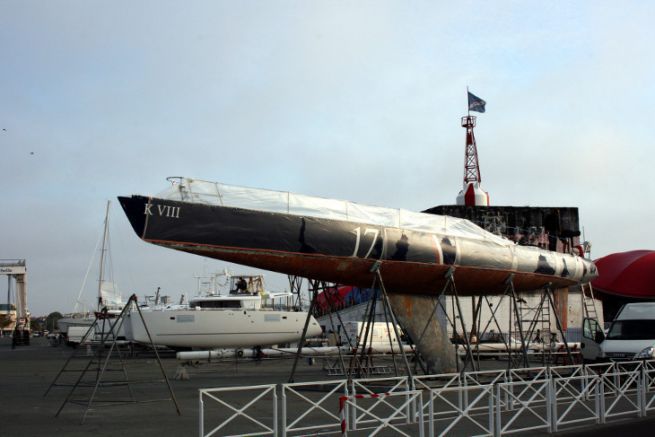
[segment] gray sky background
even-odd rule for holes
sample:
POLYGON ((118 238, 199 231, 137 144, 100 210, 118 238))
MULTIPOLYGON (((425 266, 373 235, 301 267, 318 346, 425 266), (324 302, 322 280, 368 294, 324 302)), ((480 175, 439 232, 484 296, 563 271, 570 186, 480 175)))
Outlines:
MULTIPOLYGON (((655 98, 654 2, 562 2, 242 1, 111 1, 0 1, 0 176, 3 180, 0 220, 0 258, 27 258, 30 308, 34 315, 71 311, 102 228, 105 202, 119 195, 158 193, 168 185, 164 177, 177 175, 415 210, 453 202, 461 187, 465 135, 459 120, 466 112, 466 86, 488 102, 486 114, 479 114, 476 132, 484 186, 495 205, 577 206, 594 258, 618 251, 654 248, 653 109, 655 98)), ((111 229, 113 277, 125 293, 152 294, 158 285, 165 294, 195 293, 197 275, 222 269, 227 264, 148 245, 135 236, 116 201, 112 204, 111 229)), ((98 275, 93 269, 83 296, 93 302, 98 275)), ((288 287, 285 276, 268 274, 268 283, 274 290, 288 287)), ((0 282, 0 302, 6 299, 6 283, 0 282)), ((237 273, 251 269, 230 266, 237 273)))

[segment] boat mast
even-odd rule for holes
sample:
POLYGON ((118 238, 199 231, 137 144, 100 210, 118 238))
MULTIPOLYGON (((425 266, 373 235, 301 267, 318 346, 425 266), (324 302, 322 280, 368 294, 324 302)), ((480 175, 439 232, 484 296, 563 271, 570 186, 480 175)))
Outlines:
POLYGON ((108 232, 108 218, 110 205, 111 201, 107 201, 105 218, 104 223, 104 230, 102 244, 100 259, 99 272, 98 297, 98 305, 97 310, 100 311, 103 306, 102 291, 102 287, 104 272, 104 262, 108 232))

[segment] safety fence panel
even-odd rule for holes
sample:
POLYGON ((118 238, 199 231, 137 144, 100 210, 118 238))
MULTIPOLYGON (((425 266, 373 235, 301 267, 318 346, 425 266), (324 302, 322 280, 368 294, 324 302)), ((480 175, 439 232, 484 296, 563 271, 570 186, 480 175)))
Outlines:
MULTIPOLYGON (((548 367, 530 367, 528 368, 519 368, 507 370, 507 382, 528 382, 536 380, 542 380, 549 377, 548 367)), ((512 398, 508 396, 501 398, 503 405, 507 405, 507 408, 512 408, 512 398)))
POLYGON ((341 435, 348 435, 350 429, 354 428, 349 422, 353 416, 348 411, 354 411, 354 417, 360 417, 360 424, 357 431, 366 430, 366 436, 375 436, 382 432, 386 435, 418 436, 423 437, 425 425, 423 414, 423 404, 422 391, 416 390, 343 396, 339 400, 339 412, 341 419, 341 435), (403 420, 406 416, 406 412, 412 405, 416 405, 417 413, 416 418, 410 422, 403 420), (385 408, 378 408, 382 404, 385 408))
POLYGON ((644 360, 642 363, 643 368, 646 370, 655 370, 655 361, 651 360, 644 360))
POLYGON ((549 373, 549 377, 553 379, 558 378, 562 378, 582 376, 584 373, 584 367, 580 365, 567 365, 563 366, 552 366, 548 368, 549 373))
POLYGON ((464 386, 480 386, 498 383, 503 382, 507 382, 507 375, 506 370, 497 370, 479 371, 467 372, 463 373, 461 380, 464 386))
POLYGON ((655 368, 652 364, 646 363, 642 369, 642 412, 644 415, 651 411, 655 410, 655 368))
POLYGON ((637 371, 641 369, 646 363, 642 360, 637 361, 618 361, 614 362, 615 370, 619 372, 626 372, 637 371))
POLYGON ((605 374, 612 373, 616 370, 614 362, 602 362, 600 363, 586 364, 583 366, 583 370, 586 375, 592 376, 601 375, 605 374))
POLYGON ((642 417, 642 409, 641 370, 637 370, 630 372, 618 372, 601 375, 601 396, 602 422, 609 418, 634 414, 642 417))
POLYGON ((644 360, 642 366, 642 412, 644 416, 655 408, 655 361, 651 360, 644 360))
POLYGON ((278 426, 277 421, 277 394, 275 384, 252 386, 203 389, 199 390, 199 437, 209 437, 213 435, 222 436, 259 436, 276 435, 278 426))
MULTIPOLYGON (((642 372, 644 365, 643 359, 638 361, 618 361, 614 363, 615 367, 615 371, 619 373, 628 372, 642 372)), ((638 386, 634 385, 626 390, 629 393, 636 393, 638 386)))
POLYGON ((505 409, 496 406, 496 418, 495 422, 497 435, 508 434, 533 430, 546 430, 550 432, 552 427, 551 422, 551 381, 547 379, 528 381, 517 381, 496 384, 496 399, 508 398, 509 408, 505 409))
POLYGON ((348 395, 347 380, 329 380, 327 381, 314 381, 310 382, 282 384, 282 424, 281 429, 284 435, 306 435, 311 433, 328 432, 337 432, 341 426, 341 418, 337 409, 340 397, 348 395), (288 407, 293 402, 293 409, 288 407))
POLYGON ((583 367, 583 371, 585 375, 590 376, 601 376, 615 373, 616 369, 614 362, 599 362, 601 363, 585 364, 583 367))
MULTIPOLYGON (((593 378, 585 375, 584 367, 580 365, 567 365, 565 366, 553 366, 549 367, 548 372, 549 378, 553 380, 564 378, 574 378, 580 376, 585 376, 583 380, 582 384, 585 384, 587 380, 591 380, 593 378)), ((566 391, 560 393, 558 400, 563 401, 572 401, 576 398, 573 396, 566 397, 566 391)))
POLYGON ((600 390, 601 380, 600 376, 586 376, 585 375, 565 378, 552 379, 552 396, 551 400, 552 406, 552 431, 556 432, 563 427, 569 425, 576 425, 581 423, 590 422, 600 423, 602 415, 600 390))
POLYGON ((529 382, 537 380, 541 380, 545 379, 549 377, 548 367, 530 367, 528 368, 524 368, 510 369, 508 373, 508 382, 529 382))
POLYGON ((461 385, 461 373, 457 372, 458 373, 453 373, 430 375, 425 375, 413 376, 412 379, 414 386, 418 389, 431 390, 429 389, 439 388, 456 387, 461 385))
MULTIPOLYGON (((464 373, 461 379, 461 383, 464 387, 475 386, 480 386, 508 382, 507 374, 506 370, 501 370, 480 371, 466 372, 464 373)), ((468 403, 468 395, 469 391, 463 390, 462 393, 462 401, 466 406, 468 403)), ((496 401, 501 403, 501 407, 505 407, 505 400, 503 399, 496 401)), ((478 407, 483 409, 486 407, 478 407)))
MULTIPOLYGON (((368 425, 376 420, 375 416, 384 416, 391 412, 396 412, 396 406, 391 402, 398 397, 389 397, 388 394, 407 393, 411 392, 410 379, 407 377, 388 377, 386 378, 376 378, 356 379, 352 381, 352 385, 349 393, 355 397, 348 403, 353 406, 350 411, 350 425, 352 430, 359 429, 368 425), (378 395, 383 393, 385 396, 380 397, 378 402, 371 404, 370 410, 353 407, 357 404, 358 399, 368 399, 357 397, 357 395, 378 395)), ((400 414, 394 414, 394 420, 410 423, 412 415, 412 405, 406 404, 406 410, 400 414)))
POLYGON ((442 436, 455 434, 476 435, 494 435, 494 384, 478 385, 466 387, 452 387, 429 390, 428 409, 428 428, 430 437, 437 435, 442 436), (455 399, 467 399, 463 405, 455 401, 455 399), (462 396, 462 392, 466 393, 466 396, 462 396))
POLYGON ((290 384, 253 386, 200 389, 199 428, 201 437, 221 435, 278 435, 285 436, 335 434, 343 432, 360 435, 389 434, 422 435, 425 419, 429 436, 459 434, 499 435, 536 430, 554 432, 573 426, 605 422, 622 416, 643 416, 655 410, 655 361, 593 363, 582 366, 559 366, 459 373, 406 377, 316 381, 290 384), (281 402, 280 413, 278 417, 278 402, 281 402))
MULTIPOLYGON (((458 389, 462 385, 461 378, 461 373, 449 373, 447 374, 414 376, 412 380, 415 389, 420 390, 429 391, 435 389, 453 388, 458 389)), ((461 390, 456 390, 456 404, 461 410, 463 403, 463 394, 461 390)), ((451 415, 453 411, 447 410, 445 411, 435 411, 433 415, 451 415)), ((425 402, 423 409, 424 408, 423 414, 428 414, 429 402, 425 402)))

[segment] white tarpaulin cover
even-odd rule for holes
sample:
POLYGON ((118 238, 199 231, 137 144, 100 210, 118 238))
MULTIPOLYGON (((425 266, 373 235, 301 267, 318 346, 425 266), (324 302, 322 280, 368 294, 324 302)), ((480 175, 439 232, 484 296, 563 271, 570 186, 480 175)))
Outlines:
POLYGON ((172 186, 160 193, 156 197, 165 199, 270 212, 371 224, 381 226, 433 233, 478 240, 503 246, 515 246, 513 242, 488 232, 468 220, 447 216, 414 212, 406 210, 364 205, 347 201, 315 197, 285 192, 236 186, 188 178, 175 178, 172 186))

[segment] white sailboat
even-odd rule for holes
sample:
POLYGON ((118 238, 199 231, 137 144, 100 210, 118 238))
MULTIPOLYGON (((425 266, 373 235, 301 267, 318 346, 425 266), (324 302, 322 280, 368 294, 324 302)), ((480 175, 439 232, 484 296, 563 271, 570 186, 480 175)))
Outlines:
MULTIPOLYGON (((109 213, 111 202, 107 201, 106 210, 102 238, 102 244, 100 252, 98 284, 97 298, 95 311, 100 312, 103 308, 107 308, 109 314, 119 314, 124 305, 120 292, 113 282, 105 280, 105 268, 109 246, 109 213)), ((88 274, 88 269, 83 284, 77 299, 75 311, 70 315, 58 320, 58 328, 61 333, 68 334, 70 327, 84 327, 88 329, 96 320, 96 314, 92 311, 88 311, 84 313, 77 312, 85 286, 88 274)))

